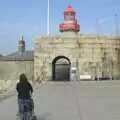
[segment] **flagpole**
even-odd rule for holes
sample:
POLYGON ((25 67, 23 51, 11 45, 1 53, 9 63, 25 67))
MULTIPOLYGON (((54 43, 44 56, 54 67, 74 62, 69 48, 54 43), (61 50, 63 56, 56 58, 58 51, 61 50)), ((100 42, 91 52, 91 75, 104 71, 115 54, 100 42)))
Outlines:
POLYGON ((116 35, 116 39, 119 35, 119 31, 118 18, 118 14, 115 14, 115 23, 116 35))
POLYGON ((47 11, 47 34, 49 37, 50 33, 50 0, 48 0, 48 4, 47 8, 48 6, 47 11))

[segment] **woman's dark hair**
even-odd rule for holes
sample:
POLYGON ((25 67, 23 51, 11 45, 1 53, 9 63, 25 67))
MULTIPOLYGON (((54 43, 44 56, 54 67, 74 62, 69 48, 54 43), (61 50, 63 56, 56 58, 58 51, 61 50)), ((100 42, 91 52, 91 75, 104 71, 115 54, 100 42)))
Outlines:
POLYGON ((28 80, 25 74, 23 72, 19 77, 20 83, 28 82, 28 80))

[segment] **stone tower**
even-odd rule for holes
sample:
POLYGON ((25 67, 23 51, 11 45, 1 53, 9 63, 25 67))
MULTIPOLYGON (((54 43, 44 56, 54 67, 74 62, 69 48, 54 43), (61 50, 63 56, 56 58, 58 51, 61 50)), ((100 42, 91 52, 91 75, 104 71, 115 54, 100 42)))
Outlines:
POLYGON ((24 36, 22 36, 22 39, 18 41, 18 52, 22 55, 25 51, 25 43, 24 36))

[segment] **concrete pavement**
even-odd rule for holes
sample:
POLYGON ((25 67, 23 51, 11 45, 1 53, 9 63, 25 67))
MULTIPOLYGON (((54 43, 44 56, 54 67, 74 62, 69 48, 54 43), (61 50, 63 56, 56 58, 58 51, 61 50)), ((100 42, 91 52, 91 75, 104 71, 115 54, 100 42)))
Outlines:
MULTIPOLYGON (((84 81, 86 82, 80 81, 82 82, 48 82, 39 89, 36 90, 34 94, 35 107, 36 107, 35 111, 36 115, 41 119, 39 120, 120 120, 120 92, 119 94, 120 88, 120 81, 102 81, 98 82, 94 81, 84 81)), ((17 98, 18 97, 14 96, 0 102, 0 120, 14 120, 16 119, 17 107, 17 98)))

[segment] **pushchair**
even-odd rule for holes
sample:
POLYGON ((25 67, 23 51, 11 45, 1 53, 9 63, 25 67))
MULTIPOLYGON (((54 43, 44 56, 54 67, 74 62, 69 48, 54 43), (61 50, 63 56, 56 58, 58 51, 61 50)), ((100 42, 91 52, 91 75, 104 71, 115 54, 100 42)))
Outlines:
POLYGON ((32 98, 31 99, 25 100, 18 100, 19 106, 19 110, 20 108, 19 112, 19 116, 20 120, 37 120, 37 119, 34 113, 34 102, 32 98))

